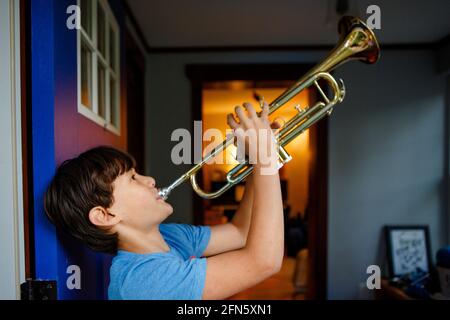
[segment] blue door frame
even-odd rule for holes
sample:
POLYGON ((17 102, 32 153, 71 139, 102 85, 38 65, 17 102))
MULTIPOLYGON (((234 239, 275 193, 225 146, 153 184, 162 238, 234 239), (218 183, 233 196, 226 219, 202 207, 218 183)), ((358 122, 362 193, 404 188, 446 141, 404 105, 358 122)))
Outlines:
MULTIPOLYGON (((29 2, 30 7, 31 93, 32 170, 34 221, 33 220, 35 273, 35 278, 58 280, 58 299, 107 299, 107 289, 111 256, 93 252, 83 245, 70 237, 57 231, 45 215, 43 208, 43 195, 58 165, 67 158, 73 157, 84 150, 97 145, 112 145, 126 150, 126 131, 122 130, 121 137, 107 131, 101 127, 80 115, 77 110, 77 31, 67 29, 66 22, 68 15, 66 11, 69 6, 76 4, 76 0, 34 0, 29 2), (70 275, 66 272, 69 265, 78 265, 81 270, 81 289, 68 289, 66 282, 70 275)), ((109 0, 110 6, 120 27, 121 77, 121 113, 122 123, 126 112, 126 89, 124 83, 124 34, 125 18, 122 0, 109 0)))

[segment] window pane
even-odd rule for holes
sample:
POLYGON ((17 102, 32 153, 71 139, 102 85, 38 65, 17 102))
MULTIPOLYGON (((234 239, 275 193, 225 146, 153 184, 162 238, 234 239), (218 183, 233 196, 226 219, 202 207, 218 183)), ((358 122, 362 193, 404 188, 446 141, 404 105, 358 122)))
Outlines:
POLYGON ((88 47, 84 43, 82 40, 81 53, 81 101, 83 105, 91 109, 92 109, 92 96, 91 92, 92 88, 92 57, 91 52, 88 47))
POLYGON ((105 102, 106 94, 105 87, 106 89, 105 82, 105 76, 106 74, 105 69, 101 63, 99 61, 98 66, 98 115, 104 119, 106 118, 106 113, 105 102))
POLYGON ((81 16, 81 23, 82 27, 87 34, 91 37, 92 37, 92 11, 91 0, 81 0, 80 4, 81 16))
POLYGON ((97 45, 100 52, 103 56, 105 59, 106 57, 106 45, 105 24, 105 15, 102 7, 99 2, 98 4, 97 11, 97 45))
POLYGON ((119 116, 118 111, 117 94, 117 90, 116 85, 117 83, 111 76, 110 81, 110 94, 111 114, 111 123, 116 127, 118 127, 118 122, 119 116))
POLYGON ((110 36, 109 49, 110 61, 110 65, 113 70, 116 71, 116 57, 115 53, 116 39, 116 35, 112 27, 109 28, 110 36))

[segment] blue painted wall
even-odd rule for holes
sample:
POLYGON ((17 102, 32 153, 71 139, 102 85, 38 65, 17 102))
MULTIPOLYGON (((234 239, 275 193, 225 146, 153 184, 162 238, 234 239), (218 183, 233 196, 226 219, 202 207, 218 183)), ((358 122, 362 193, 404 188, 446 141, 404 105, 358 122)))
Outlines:
POLYGON ((54 55, 53 38, 53 5, 48 5, 50 1, 40 0, 31 1, 31 70, 32 135, 33 177, 34 206, 35 210, 34 215, 35 256, 36 264, 35 269, 37 278, 48 279, 55 279, 57 272, 57 245, 55 229, 45 217, 42 208, 43 194, 55 168, 54 131, 54 68, 53 59, 54 55))
POLYGON ((120 27, 121 49, 121 98, 122 110, 121 114, 122 134, 118 136, 107 131, 78 113, 77 108, 77 30, 70 30, 65 26, 68 15, 66 11, 68 6, 76 4, 76 0, 32 0, 31 5, 31 78, 33 173, 35 258, 36 278, 45 279, 56 279, 58 283, 58 299, 106 299, 111 256, 94 252, 70 237, 57 231, 46 217, 43 208, 43 194, 57 167, 64 160, 75 156, 86 149, 99 145, 110 145, 126 149, 126 106, 125 71, 124 67, 125 55, 123 42, 124 34, 125 18, 121 0, 111 0, 110 5, 120 27), (81 289, 69 290, 66 285, 68 275, 66 271, 69 265, 78 265, 81 269, 81 289))

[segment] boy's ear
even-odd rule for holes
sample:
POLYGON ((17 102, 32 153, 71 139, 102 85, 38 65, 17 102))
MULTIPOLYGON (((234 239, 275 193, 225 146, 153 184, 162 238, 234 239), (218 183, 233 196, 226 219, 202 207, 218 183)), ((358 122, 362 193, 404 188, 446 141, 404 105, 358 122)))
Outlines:
POLYGON ((99 206, 92 208, 89 213, 89 218, 90 222, 96 226, 101 227, 111 227, 118 223, 121 220, 116 216, 118 215, 114 215, 109 212, 104 208, 100 206, 99 206))

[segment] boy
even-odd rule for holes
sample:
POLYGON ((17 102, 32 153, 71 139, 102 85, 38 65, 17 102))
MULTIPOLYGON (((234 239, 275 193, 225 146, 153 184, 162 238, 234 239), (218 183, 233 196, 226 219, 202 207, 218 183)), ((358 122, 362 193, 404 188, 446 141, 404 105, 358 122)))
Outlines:
POLYGON ((234 130, 237 137, 251 131, 259 132, 266 131, 265 135, 254 135, 255 140, 251 142, 257 145, 249 156, 257 160, 252 177, 248 177, 244 196, 232 221, 227 224, 209 227, 178 224, 161 224, 172 212, 172 207, 159 196, 154 178, 137 174, 134 169, 134 161, 129 155, 113 148, 101 147, 89 150, 76 158, 64 162, 59 168, 45 195, 45 210, 51 221, 85 243, 94 250, 115 254, 110 271, 109 299, 223 299, 252 286, 279 271, 283 256, 283 212, 279 178, 277 169, 267 174, 267 168, 275 166, 277 159, 276 148, 268 118, 268 105, 264 103, 261 115, 257 114, 252 106, 245 103, 246 112, 240 107, 236 107, 237 120, 232 114, 228 115, 228 123, 234 130), (263 146, 269 146, 270 153, 267 161, 262 161, 263 146))

